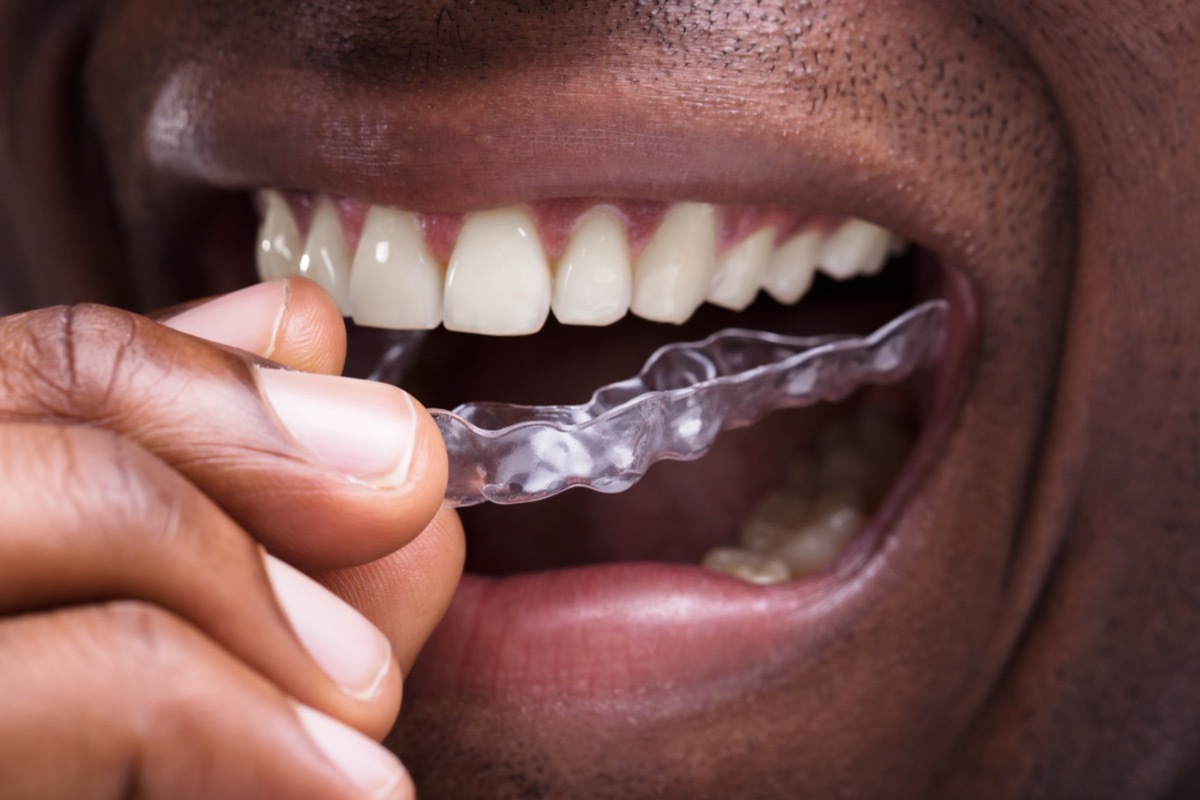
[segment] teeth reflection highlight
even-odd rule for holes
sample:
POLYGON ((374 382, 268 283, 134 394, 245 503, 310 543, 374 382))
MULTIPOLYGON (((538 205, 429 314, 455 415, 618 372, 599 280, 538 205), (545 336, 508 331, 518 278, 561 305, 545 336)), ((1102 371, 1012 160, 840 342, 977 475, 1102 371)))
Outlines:
POLYGON ((470 214, 466 219, 451 258, 444 289, 444 323, 447 330, 500 336, 532 334, 541 329, 549 314, 552 290, 550 270, 532 218, 518 207, 470 214))
POLYGON ((256 253, 256 260, 259 278, 264 282, 297 274, 304 242, 292 213, 281 193, 271 190, 262 193, 261 197, 264 213, 264 217, 259 233, 259 246, 256 253))
POLYGON ((559 262, 554 285, 552 308, 556 318, 564 324, 585 325, 608 325, 624 317, 629 310, 632 291, 632 280, 629 249, 625 227, 612 213, 601 210, 586 218, 577 228, 559 262))
POLYGON ((376 207, 371 209, 365 222, 351 272, 349 295, 354 321, 361 325, 394 329, 425 330, 436 328, 442 321, 442 300, 444 279, 440 268, 429 251, 414 215, 390 208, 376 207))
POLYGON ((704 300, 715 268, 716 230, 715 208, 708 204, 682 203, 671 209, 636 264, 631 309, 633 313, 648 320, 681 324, 689 318, 704 300))
POLYGON ((707 302, 736 311, 742 311, 753 302, 763 283, 771 258, 777 231, 772 226, 760 230, 729 249, 719 258, 707 296, 707 302))
POLYGON ((350 273, 350 259, 340 218, 332 201, 322 198, 317 207, 299 265, 298 275, 312 279, 325 288, 334 299, 344 316, 351 316, 349 293, 350 273))

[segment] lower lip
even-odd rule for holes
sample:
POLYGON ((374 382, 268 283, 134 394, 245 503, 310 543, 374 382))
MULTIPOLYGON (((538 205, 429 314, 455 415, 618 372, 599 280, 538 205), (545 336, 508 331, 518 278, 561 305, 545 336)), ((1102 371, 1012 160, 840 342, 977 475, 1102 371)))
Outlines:
POLYGON ((466 574, 447 614, 422 653, 407 683, 410 692, 541 708, 565 702, 609 706, 623 697, 639 703, 657 691, 695 698, 710 697, 732 679, 770 671, 774 666, 819 656, 824 641, 862 610, 853 600, 858 588, 888 565, 876 557, 884 542, 906 535, 902 511, 945 444, 965 392, 981 326, 972 288, 961 273, 947 270, 941 293, 951 302, 952 322, 945 352, 934 370, 922 380, 927 389, 925 425, 906 467, 868 525, 822 575, 773 587, 751 586, 695 566, 656 563, 608 564, 495 578, 466 574))

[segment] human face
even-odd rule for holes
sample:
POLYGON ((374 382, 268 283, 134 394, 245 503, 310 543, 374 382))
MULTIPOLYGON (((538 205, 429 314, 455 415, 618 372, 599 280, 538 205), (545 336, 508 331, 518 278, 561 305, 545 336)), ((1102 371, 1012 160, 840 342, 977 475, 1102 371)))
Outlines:
MULTIPOLYGON (((7 106, 0 241, 21 269, 4 273, 8 307, 79 298, 157 306, 252 280, 250 193, 272 187, 422 211, 458 213, 567 197, 791 208, 875 221, 936 257, 959 321, 908 462, 859 536, 818 575, 764 589, 695 569, 622 564, 466 583, 410 679, 394 743, 427 796, 1099 796, 1162 796, 1197 779, 1200 544, 1198 297, 1188 280, 1199 245, 1200 6, 1181 2, 824 2, 347 2, 0 2, 6 60, 0 80, 7 106)), ((507 538, 479 549, 516 550, 524 530, 544 550, 587 526, 589 547, 615 561, 640 556, 637 544, 608 545, 633 531, 673 558, 712 514, 692 497, 722 495, 744 517, 771 477, 742 479, 767 439, 812 439, 775 420, 653 484, 658 502, 591 496, 557 517, 549 502, 479 518, 507 538)), ((463 344, 442 365, 484 346, 494 375, 557 376, 552 353, 531 340, 463 344)), ((877 318, 847 302, 813 300, 782 316, 819 333, 877 318)), ((678 336, 647 327, 596 334, 613 353, 678 336)), ((785 472, 787 460, 770 450, 767 474, 785 472)))

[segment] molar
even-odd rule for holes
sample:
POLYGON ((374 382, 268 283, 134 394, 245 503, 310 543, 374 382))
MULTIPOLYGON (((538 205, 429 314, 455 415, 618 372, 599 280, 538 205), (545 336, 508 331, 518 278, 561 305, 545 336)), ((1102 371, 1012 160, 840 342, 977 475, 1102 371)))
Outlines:
POLYGON ((824 432, 814 451, 798 454, 787 471, 787 484, 766 496, 741 527, 736 548, 719 548, 706 556, 703 565, 757 583, 762 564, 783 563, 792 579, 814 575, 827 567, 867 523, 868 509, 877 507, 902 466, 913 442, 899 420, 886 412, 867 409, 850 419, 836 422, 824 432))
POLYGON ((627 236, 624 224, 608 211, 600 210, 585 218, 573 234, 559 263, 555 279, 552 309, 557 319, 564 324, 603 326, 615 322, 625 316, 629 309, 632 291, 632 274, 627 236))
POLYGON ((698 203, 681 203, 671 209, 636 264, 631 309, 633 313, 648 320, 680 324, 686 321, 704 300, 715 268, 716 216, 714 206, 698 203))
POLYGON ((300 276, 310 278, 325 288, 335 301, 344 316, 350 316, 349 292, 351 263, 340 218, 332 201, 323 197, 318 203, 298 270, 300 276))
MULTIPOLYGON (((775 527, 778 538, 762 553, 786 563, 793 577, 799 578, 815 574, 828 566, 862 528, 866 519, 864 512, 851 500, 835 497, 822 497, 815 500, 802 500, 794 503, 792 498, 776 498, 776 502, 767 504, 756 513, 757 524, 775 527)), ((768 537, 746 531, 742 535, 760 542, 768 537)))
POLYGON ((519 208, 507 208, 469 214, 466 219, 451 257, 444 288, 444 325, 449 330, 498 336, 532 334, 541 329, 549 314, 552 290, 550 269, 533 221, 527 212, 519 208))
POLYGON ((727 574, 756 585, 773 585, 783 583, 791 579, 791 573, 787 565, 779 559, 752 552, 740 548, 723 547, 710 550, 703 560, 703 566, 711 570, 727 574))
POLYGON ((430 252, 414 215, 395 209, 377 206, 371 209, 365 221, 352 269, 349 288, 350 304, 355 322, 361 325, 394 329, 425 330, 436 328, 442 321, 443 274, 430 252))

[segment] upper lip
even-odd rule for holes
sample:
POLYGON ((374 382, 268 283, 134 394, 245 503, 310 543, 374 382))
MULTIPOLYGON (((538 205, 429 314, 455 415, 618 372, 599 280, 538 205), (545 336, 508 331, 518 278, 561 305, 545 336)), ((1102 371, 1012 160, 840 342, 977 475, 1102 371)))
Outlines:
POLYGON ((871 220, 930 250, 978 279, 978 265, 971 257, 979 235, 988 228, 988 208, 950 201, 968 191, 961 178, 914 167, 875 142, 879 137, 851 130, 842 142, 817 131, 800 147, 780 149, 779 131, 768 126, 730 128, 719 115, 714 123, 693 115, 663 116, 626 110, 624 122, 610 122, 602 111, 585 119, 549 105, 529 114, 512 114, 501 97, 484 106, 434 107, 396 101, 383 89, 346 92, 302 75, 261 70, 233 80, 189 66, 171 76, 147 122, 146 197, 169 209, 195 199, 196 190, 250 191, 263 187, 306 190, 421 211, 463 212, 540 199, 583 197, 635 198, 796 207, 871 220), (186 130, 177 128, 178 105, 199 96, 211 98, 190 110, 186 130), (281 92, 279 84, 287 80, 301 88, 281 92))

